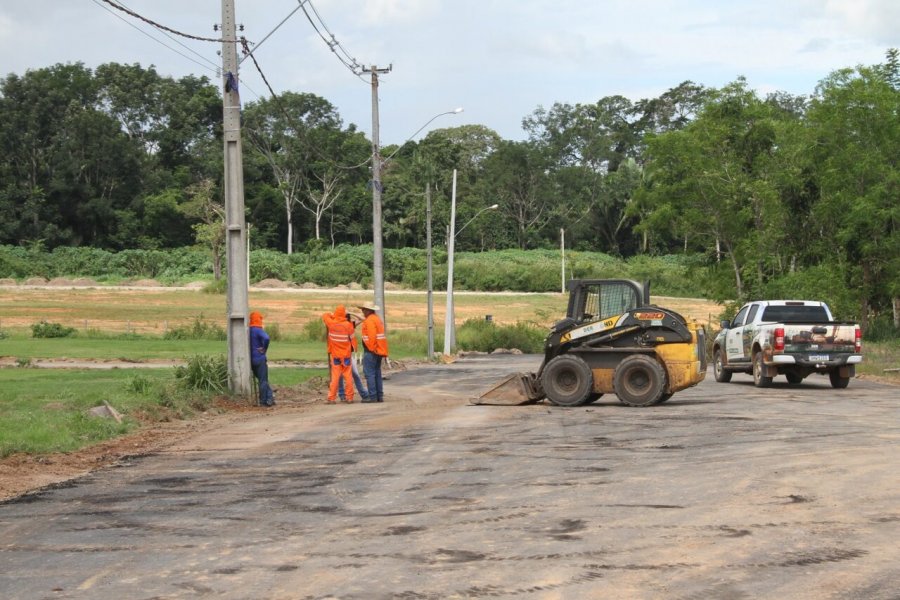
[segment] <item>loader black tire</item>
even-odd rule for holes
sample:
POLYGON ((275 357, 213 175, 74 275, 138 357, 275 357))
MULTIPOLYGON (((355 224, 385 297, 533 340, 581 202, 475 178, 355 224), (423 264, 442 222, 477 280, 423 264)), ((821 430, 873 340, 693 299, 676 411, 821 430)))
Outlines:
POLYGON ((621 402, 629 406, 642 407, 658 404, 665 393, 666 387, 666 374, 662 365, 652 357, 640 354, 627 357, 616 367, 613 377, 613 384, 616 394, 621 402))
POLYGON ((562 355, 554 358, 544 368, 541 378, 542 386, 547 397, 554 405, 572 407, 587 403, 593 384, 593 376, 590 368, 580 357, 569 355, 562 355))
POLYGON ((584 404, 586 405, 591 404, 595 402, 600 399, 603 395, 603 393, 590 392, 587 399, 584 404))

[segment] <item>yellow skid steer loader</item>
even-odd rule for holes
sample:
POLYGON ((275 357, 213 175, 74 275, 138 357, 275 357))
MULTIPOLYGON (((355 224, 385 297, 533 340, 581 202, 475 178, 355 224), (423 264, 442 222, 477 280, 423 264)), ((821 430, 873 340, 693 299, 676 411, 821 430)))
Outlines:
POLYGON ((567 317, 553 325, 544 345, 545 357, 537 373, 516 373, 471 401, 475 404, 515 405, 537 402, 545 398, 555 405, 572 407, 592 403, 606 393, 615 393, 621 402, 630 406, 649 406, 665 402, 676 392, 695 385, 704 379, 707 367, 704 329, 697 323, 686 319, 674 311, 649 304, 649 287, 630 280, 570 280, 567 317))

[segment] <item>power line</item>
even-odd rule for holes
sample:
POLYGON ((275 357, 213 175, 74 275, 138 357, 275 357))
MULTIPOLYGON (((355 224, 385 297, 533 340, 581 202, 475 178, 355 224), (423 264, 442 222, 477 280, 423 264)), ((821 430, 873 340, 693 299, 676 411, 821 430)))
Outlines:
POLYGON ((97 5, 139 32, 175 53, 203 68, 218 74, 218 69, 216 65, 201 55, 197 55, 213 65, 212 67, 201 63, 189 56, 168 45, 163 41, 157 38, 126 19, 105 6, 101 2, 105 2, 108 0, 91 0, 97 5))
MULTIPOLYGON (((177 40, 166 33, 165 28, 159 29, 162 33, 209 64, 210 65, 203 64, 174 48, 145 30, 109 8, 103 5, 103 2, 110 3, 105 0, 91 0, 98 6, 155 42, 184 58, 205 69, 215 74, 216 77, 221 76, 221 68, 218 64, 203 56, 177 40)), ((259 94, 244 82, 242 82, 243 87, 255 97, 260 98, 259 94)), ((146 19, 140 18, 146 22, 146 19)))
POLYGON ((318 150, 315 144, 310 142, 307 137, 307 128, 298 121, 287 109, 282 103, 280 98, 269 83, 256 58, 249 50, 249 44, 242 36, 241 41, 243 50, 246 56, 250 58, 259 74, 269 91, 275 104, 298 134, 302 137, 308 148, 322 160, 336 168, 344 170, 354 170, 363 166, 371 161, 371 157, 367 158, 364 162, 353 166, 347 166, 338 164, 330 157, 326 156, 318 150))
POLYGON ((364 83, 369 84, 362 75, 363 67, 339 42, 336 37, 328 28, 310 0, 298 0, 301 8, 310 24, 316 32, 342 64, 364 83), (305 4, 309 4, 321 27, 328 35, 323 34, 319 27, 306 9, 305 4))
POLYGON ((199 41, 204 41, 222 43, 235 43, 239 41, 235 39, 210 38, 184 33, 168 27, 151 20, 112 0, 101 0, 112 7, 131 16, 141 20, 158 29, 166 31, 182 37, 199 41))
MULTIPOLYGON (((220 65, 197 52, 164 30, 161 30, 164 35, 172 41, 198 57, 209 64, 218 72, 220 65)), ((127 8, 127 6, 119 0, 122 6, 127 8)), ((176 52, 176 50, 169 48, 176 52)))

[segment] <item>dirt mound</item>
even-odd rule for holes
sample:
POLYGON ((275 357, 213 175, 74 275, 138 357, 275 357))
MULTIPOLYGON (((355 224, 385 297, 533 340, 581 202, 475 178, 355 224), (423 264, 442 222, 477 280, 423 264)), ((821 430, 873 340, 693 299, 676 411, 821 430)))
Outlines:
POLYGON ((15 279, 7 278, 3 278, 1 279, 0 280, 0 285, 7 286, 13 286, 17 285, 17 283, 15 279))
POLYGON ((47 285, 48 281, 44 278, 40 277, 33 277, 25 280, 23 285, 32 286, 40 286, 47 285))
POLYGON ((289 287, 289 283, 283 281, 278 279, 271 278, 267 278, 260 281, 250 286, 254 288, 275 289, 283 289, 289 287))
POLYGON ((154 279, 140 279, 129 282, 123 283, 123 285, 134 287, 162 287, 160 283, 154 279))

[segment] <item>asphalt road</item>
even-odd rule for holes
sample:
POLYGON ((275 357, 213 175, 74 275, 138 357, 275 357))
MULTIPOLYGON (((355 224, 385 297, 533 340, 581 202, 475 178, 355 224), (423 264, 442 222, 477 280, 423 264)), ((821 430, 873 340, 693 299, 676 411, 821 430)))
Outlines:
POLYGON ((754 389, 749 376, 736 375, 731 384, 717 384, 712 377, 655 408, 627 408, 608 397, 582 408, 469 406, 465 400, 506 373, 536 368, 538 357, 469 358, 453 365, 398 372, 386 383, 387 402, 274 411, 186 441, 165 451, 0 505, 0 598, 17 598, 296 598, 300 599, 589 598, 744 599, 769 598, 900 599, 900 397, 899 388, 855 379, 847 390, 833 391, 825 377, 813 377, 795 388, 779 377, 771 390, 754 389))

